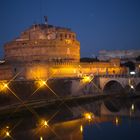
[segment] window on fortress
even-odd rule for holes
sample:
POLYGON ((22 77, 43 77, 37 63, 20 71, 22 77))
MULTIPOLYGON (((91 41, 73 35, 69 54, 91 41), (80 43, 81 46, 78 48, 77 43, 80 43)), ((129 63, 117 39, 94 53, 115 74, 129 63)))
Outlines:
POLYGON ((62 36, 64 35, 60 34, 60 38, 62 38, 62 36))
POLYGON ((65 34, 65 38, 67 38, 67 34, 65 34))
POLYGON ((73 41, 75 38, 75 36, 73 34, 72 37, 73 41))
POLYGON ((25 43, 22 43, 23 46, 25 43))

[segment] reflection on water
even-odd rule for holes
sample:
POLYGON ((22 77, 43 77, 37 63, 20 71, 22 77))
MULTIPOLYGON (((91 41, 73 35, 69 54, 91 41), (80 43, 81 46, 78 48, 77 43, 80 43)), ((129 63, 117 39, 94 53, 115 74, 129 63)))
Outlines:
POLYGON ((28 140, 60 140, 58 139, 65 140, 94 140, 92 139, 99 140, 105 139, 112 140, 123 140, 138 139, 140 126, 140 101, 138 98, 136 99, 121 98, 117 99, 111 98, 101 100, 96 100, 85 102, 76 101, 72 103, 67 103, 69 104, 64 103, 60 105, 49 107, 45 107, 38 110, 32 110, 31 113, 23 112, 19 114, 11 114, 1 117, 0 128, 1 128, 0 133, 0 139, 28 140))

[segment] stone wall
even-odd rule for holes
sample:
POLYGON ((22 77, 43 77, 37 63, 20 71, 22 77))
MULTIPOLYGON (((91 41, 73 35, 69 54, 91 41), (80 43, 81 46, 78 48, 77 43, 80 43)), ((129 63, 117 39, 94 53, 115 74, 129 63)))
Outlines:
POLYGON ((127 70, 125 67, 115 66, 110 62, 106 62, 88 63, 48 63, 42 62, 44 63, 38 62, 35 62, 31 63, 13 63, 0 65, 0 74, 1 72, 0 79, 3 80, 10 79, 16 75, 15 79, 24 80, 30 80, 54 78, 59 78, 78 77, 82 77, 88 75, 93 75, 91 76, 98 75, 118 75, 127 74, 127 70))
POLYGON ((80 50, 79 43, 76 41, 75 41, 70 44, 68 44, 64 41, 56 41, 52 42, 52 41, 45 42, 42 41, 40 45, 39 41, 37 44, 29 44, 22 46, 20 41, 18 45, 17 42, 13 42, 12 44, 9 44, 5 46, 5 60, 9 62, 25 62, 40 61, 44 61, 51 62, 56 61, 63 62, 67 61, 68 62, 79 62, 80 56, 80 50))
POLYGON ((52 26, 42 25, 38 24, 40 25, 34 25, 30 28, 23 32, 21 34, 17 39, 13 40, 10 42, 6 43, 4 47, 5 53, 5 60, 8 62, 27 62, 38 61, 43 62, 41 61, 52 62, 79 62, 80 58, 80 44, 78 40, 76 38, 76 34, 69 29, 65 28, 56 27, 52 26))

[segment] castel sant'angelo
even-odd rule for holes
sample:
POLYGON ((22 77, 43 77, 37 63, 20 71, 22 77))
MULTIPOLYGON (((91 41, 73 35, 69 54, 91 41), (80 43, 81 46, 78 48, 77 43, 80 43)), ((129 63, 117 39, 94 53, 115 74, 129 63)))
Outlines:
POLYGON ((0 65, 0 80, 8 80, 16 75, 15 80, 35 80, 39 78, 44 79, 51 77, 59 78, 64 77, 74 77, 91 74, 97 75, 112 74, 122 74, 126 72, 125 68, 120 66, 120 61, 117 59, 113 59, 107 62, 80 63, 80 42, 76 38, 76 34, 68 28, 59 27, 48 24, 47 19, 44 24, 35 24, 26 30, 21 33, 20 36, 4 45, 4 51, 5 55, 4 60, 0 65))

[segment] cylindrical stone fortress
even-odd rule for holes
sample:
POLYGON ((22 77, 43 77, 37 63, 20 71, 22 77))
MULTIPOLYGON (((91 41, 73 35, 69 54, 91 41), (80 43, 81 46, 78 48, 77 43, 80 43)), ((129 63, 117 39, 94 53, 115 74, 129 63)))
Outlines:
POLYGON ((5 60, 9 62, 58 62, 79 62, 80 56, 80 44, 77 40, 76 38, 76 34, 69 29, 67 28, 63 28, 45 24, 37 24, 30 27, 30 28, 23 32, 21 34, 18 38, 6 44, 5 44, 4 48, 5 52, 5 60))

